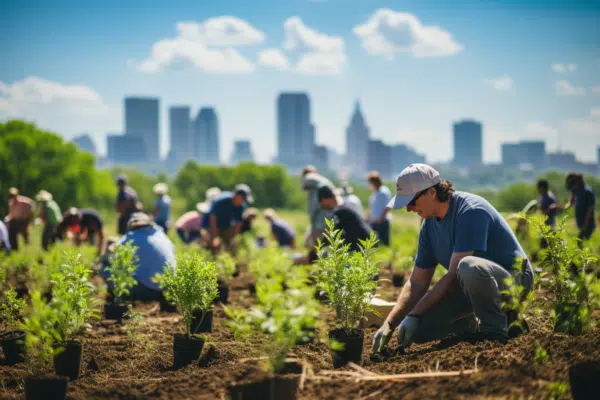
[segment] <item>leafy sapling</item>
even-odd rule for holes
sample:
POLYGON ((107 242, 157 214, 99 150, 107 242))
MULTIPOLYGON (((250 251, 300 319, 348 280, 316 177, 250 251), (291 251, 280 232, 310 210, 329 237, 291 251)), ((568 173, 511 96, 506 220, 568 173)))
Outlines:
POLYGON ((56 324, 56 315, 55 310, 46 303, 39 291, 34 291, 31 295, 31 304, 28 309, 24 322, 20 324, 20 328, 26 333, 25 345, 26 349, 26 355, 25 360, 27 365, 34 375, 41 375, 48 369, 53 358, 57 351, 53 347, 55 340, 59 335, 55 328, 56 324))
POLYGON ((113 283, 113 290, 116 305, 122 303, 123 297, 130 294, 130 289, 138 284, 137 280, 135 279, 134 274, 138 267, 139 259, 136 253, 138 248, 137 246, 133 246, 131 241, 116 246, 109 265, 106 269, 110 274, 108 281, 113 283))
POLYGON ((236 266, 235 259, 227 252, 220 252, 215 258, 215 263, 218 273, 218 279, 223 282, 231 278, 234 274, 236 270, 236 266))
POLYGON ((25 303, 24 299, 19 299, 14 288, 10 287, 4 294, 4 302, 0 306, 0 318, 4 323, 6 327, 6 331, 15 331, 18 329, 20 321, 22 320, 25 303))

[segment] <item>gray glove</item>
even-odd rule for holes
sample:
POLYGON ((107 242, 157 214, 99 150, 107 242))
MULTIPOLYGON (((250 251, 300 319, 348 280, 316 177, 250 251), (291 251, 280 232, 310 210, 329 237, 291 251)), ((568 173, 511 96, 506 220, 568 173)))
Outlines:
POLYGON ((388 322, 386 320, 380 328, 376 333, 373 339, 373 345, 372 352, 373 354, 381 352, 387 345, 392 336, 393 332, 388 322))
POLYGON ((420 317, 412 316, 409 315, 404 318, 399 327, 398 334, 398 345, 403 348, 408 348, 414 340, 416 333, 420 323, 420 317))

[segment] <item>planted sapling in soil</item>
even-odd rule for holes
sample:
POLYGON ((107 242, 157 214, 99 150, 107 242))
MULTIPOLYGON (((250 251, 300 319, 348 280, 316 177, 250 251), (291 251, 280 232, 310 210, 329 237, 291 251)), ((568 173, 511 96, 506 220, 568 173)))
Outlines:
POLYGON ((25 350, 25 332, 19 329, 19 324, 23 317, 23 313, 25 305, 25 300, 17 297, 17 293, 12 286, 4 294, 4 301, 0 306, 0 321, 3 321, 3 331, 0 335, 0 342, 7 364, 12 365, 23 361, 25 350))
POLYGON ((168 301, 172 301, 180 307, 184 319, 186 330, 185 334, 175 334, 173 346, 174 350, 174 365, 178 368, 190 364, 198 359, 205 341, 204 337, 196 334, 207 316, 212 310, 214 299, 218 296, 217 281, 217 269, 214 263, 197 254, 192 253, 178 255, 173 266, 166 266, 163 275, 156 277, 168 301))
POLYGON ((373 233, 369 239, 360 242, 360 252, 353 252, 349 250, 349 245, 345 244, 340 230, 334 230, 334 223, 328 220, 324 235, 327 248, 320 240, 316 248, 319 256, 317 263, 317 281, 319 288, 325 292, 329 299, 329 303, 336 311, 338 329, 330 330, 329 335, 332 345, 332 354, 334 367, 340 367, 351 361, 360 362, 362 357, 362 350, 364 338, 364 331, 358 328, 360 322, 364 317, 366 311, 371 310, 370 304, 377 286, 377 281, 373 281, 373 276, 378 273, 378 268, 373 259, 377 240, 373 233))
POLYGON ((228 252, 222 252, 215 257, 215 264, 217 268, 218 274, 218 292, 219 294, 217 300, 225 305, 228 301, 229 291, 229 286, 227 282, 231 279, 236 271, 236 267, 235 260, 228 252))
POLYGON ((138 284, 134 276, 135 271, 138 267, 139 259, 136 253, 138 248, 132 245, 130 241, 115 247, 114 254, 111 256, 109 265, 106 269, 110 274, 108 281, 112 283, 112 291, 114 298, 112 303, 106 303, 104 307, 105 314, 105 318, 111 320, 115 320, 120 323, 129 306, 124 303, 124 297, 130 295, 130 289, 138 284))

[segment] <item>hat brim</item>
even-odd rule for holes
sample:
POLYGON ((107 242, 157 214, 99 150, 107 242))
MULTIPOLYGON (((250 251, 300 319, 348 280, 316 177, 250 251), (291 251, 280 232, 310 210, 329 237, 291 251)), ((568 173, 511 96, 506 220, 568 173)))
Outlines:
POLYGON ((410 194, 412 195, 397 195, 393 197, 387 205, 387 208, 393 209, 398 210, 396 209, 401 209, 407 206, 409 202, 413 199, 414 195, 410 194))
POLYGON ((203 214, 205 214, 209 212, 210 210, 210 204, 207 202, 203 202, 201 203, 197 203, 196 207, 197 211, 203 214))
POLYGON ((254 203, 254 199, 252 195, 251 194, 247 194, 249 195, 246 195, 246 201, 248 204, 252 204, 254 203))

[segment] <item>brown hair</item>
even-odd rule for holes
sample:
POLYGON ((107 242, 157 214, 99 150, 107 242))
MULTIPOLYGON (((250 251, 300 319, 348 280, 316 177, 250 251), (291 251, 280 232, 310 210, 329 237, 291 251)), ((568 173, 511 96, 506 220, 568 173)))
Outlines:
POLYGON ((452 182, 448 180, 442 180, 433 187, 435 188, 438 201, 445 202, 449 201, 451 194, 455 192, 452 182))
POLYGON ((367 181, 372 184, 377 188, 381 187, 383 184, 382 180, 379 173, 376 171, 371 171, 367 176, 367 181))

